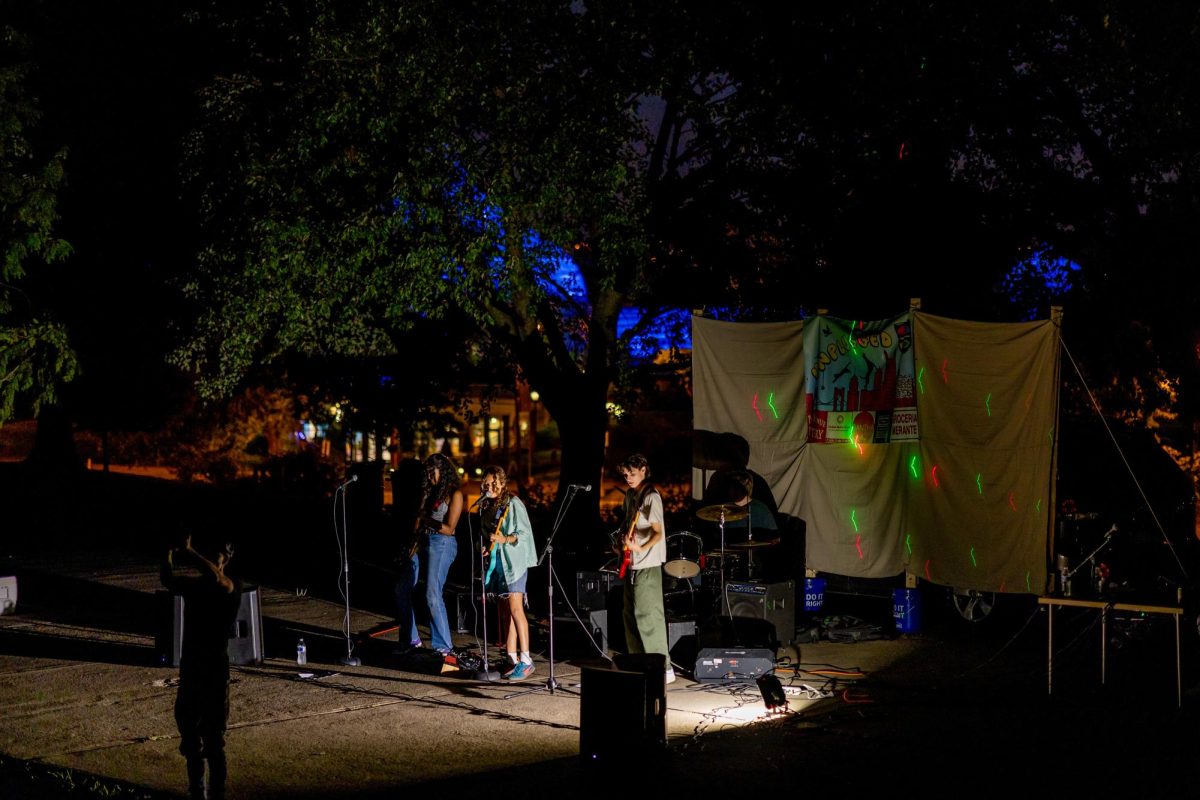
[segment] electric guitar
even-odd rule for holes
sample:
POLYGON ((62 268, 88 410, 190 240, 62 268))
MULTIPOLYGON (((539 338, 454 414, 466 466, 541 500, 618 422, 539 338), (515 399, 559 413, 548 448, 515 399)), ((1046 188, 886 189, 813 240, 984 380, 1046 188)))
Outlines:
MULTIPOLYGON (((497 546, 501 543, 497 540, 492 540, 488 553, 489 563, 487 570, 484 577, 484 585, 486 586, 497 564, 500 560, 496 553, 497 546)), ((503 512, 496 524, 493 535, 498 534, 502 527, 509 511, 511 507, 511 501, 506 504, 503 512)))
POLYGON ((622 560, 618 572, 618 578, 624 579, 626 572, 630 565, 631 557, 631 550, 628 545, 628 539, 635 531, 640 509, 635 509, 632 522, 629 528, 622 539, 622 548, 623 546, 622 560))
POLYGON ((628 545, 628 539, 636 530, 637 522, 647 495, 656 490, 650 482, 643 482, 635 491, 634 513, 622 541, 623 552, 621 564, 618 571, 618 577, 623 579, 630 565, 631 557, 631 551, 628 545))

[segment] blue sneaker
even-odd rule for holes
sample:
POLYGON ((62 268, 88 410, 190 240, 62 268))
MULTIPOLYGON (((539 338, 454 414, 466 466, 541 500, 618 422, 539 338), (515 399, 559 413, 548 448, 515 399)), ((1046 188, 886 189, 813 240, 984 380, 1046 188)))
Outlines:
POLYGON ((530 663, 519 662, 507 676, 507 679, 513 681, 520 681, 529 677, 534 671, 534 665, 530 663))

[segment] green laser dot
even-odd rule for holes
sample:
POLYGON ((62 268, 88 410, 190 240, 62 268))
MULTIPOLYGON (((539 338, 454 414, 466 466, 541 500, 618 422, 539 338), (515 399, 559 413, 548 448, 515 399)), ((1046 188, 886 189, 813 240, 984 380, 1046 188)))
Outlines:
POLYGON ((981 473, 977 473, 976 481, 979 494, 982 494, 981 473))
POLYGON ((768 399, 768 404, 775 418, 778 419, 779 417, 778 413, 773 403, 774 393, 770 392, 768 399))
POLYGON ((977 567, 977 563, 975 553, 975 548, 972 546, 970 549, 970 556, 972 563, 973 567, 977 567))
POLYGON ((905 539, 906 547, 908 554, 911 555, 912 553, 911 538, 911 534, 907 534, 905 539))
POLYGON ((857 533, 860 529, 856 520, 856 509, 852 509, 850 514, 850 518, 853 526, 857 533))
POLYGON ((918 469, 916 465, 917 460, 917 456, 913 455, 910 461, 909 467, 912 474, 914 478, 919 478, 919 473, 918 469))
POLYGON ((921 394, 925 393, 923 382, 923 376, 925 371, 925 367, 921 367, 918 373, 917 378, 918 385, 920 390, 921 394))
POLYGON ((991 416, 990 405, 991 393, 989 393, 985 399, 985 406, 987 411, 987 415, 990 417, 991 416))

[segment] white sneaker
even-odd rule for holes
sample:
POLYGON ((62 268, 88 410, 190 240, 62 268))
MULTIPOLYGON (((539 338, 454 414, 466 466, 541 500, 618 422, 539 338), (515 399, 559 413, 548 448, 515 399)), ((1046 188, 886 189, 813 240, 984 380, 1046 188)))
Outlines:
POLYGON ((672 667, 668 666, 665 671, 665 684, 671 684, 676 680, 676 676, 674 671, 672 667))

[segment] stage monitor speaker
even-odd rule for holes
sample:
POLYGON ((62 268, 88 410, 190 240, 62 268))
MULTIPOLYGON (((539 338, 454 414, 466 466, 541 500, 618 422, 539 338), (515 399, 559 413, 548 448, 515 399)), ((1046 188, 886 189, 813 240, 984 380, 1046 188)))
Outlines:
POLYGON ((5 576, 0 578, 0 615, 15 613, 17 603, 18 585, 16 576, 5 576))
POLYGON ((743 648, 702 648, 697 655, 693 677, 696 682, 748 679, 756 679, 761 676, 772 672, 775 666, 774 651, 767 649, 743 648))
POLYGON ((594 658, 608 655, 610 635, 607 610, 592 610, 578 615, 560 614, 554 617, 555 650, 563 656, 580 656, 594 658))
MULTIPOLYGON (((230 664, 241 665, 262 663, 264 656, 263 631, 258 587, 248 587, 242 591, 237 617, 230 630, 228 649, 230 664)), ((184 599, 182 595, 159 591, 160 602, 170 618, 159 626, 156 644, 160 663, 178 666, 180 662, 184 627, 184 599)))
POLYGON ((263 632, 259 591, 257 587, 247 587, 242 591, 238 615, 230 634, 228 649, 231 664, 242 665, 262 663, 264 656, 263 632))
POLYGON ((748 582, 730 582, 726 584, 729 606, 729 613, 733 618, 766 620, 774 626, 776 640, 772 647, 776 648, 794 643, 796 620, 795 610, 796 590, 795 580, 776 583, 748 582))
POLYGON ((660 654, 618 655, 615 669, 584 667, 581 672, 580 731, 580 757, 584 762, 619 765, 628 763, 630 752, 645 753, 666 748, 665 658, 660 654))
POLYGON ((607 610, 590 610, 588 616, 590 630, 593 640, 606 655, 610 650, 610 640, 612 636, 609 625, 609 614, 607 610))

